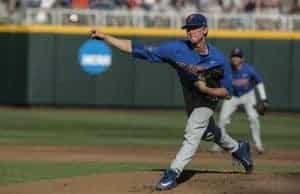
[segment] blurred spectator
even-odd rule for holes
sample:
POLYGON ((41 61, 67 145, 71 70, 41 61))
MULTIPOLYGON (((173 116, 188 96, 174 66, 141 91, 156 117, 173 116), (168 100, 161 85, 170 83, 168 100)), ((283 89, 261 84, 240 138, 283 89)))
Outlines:
POLYGON ((257 0, 257 5, 256 3, 257 8, 257 12, 265 15, 269 15, 271 17, 257 18, 256 21, 256 29, 267 30, 277 30, 282 28, 282 23, 280 19, 280 17, 278 17, 281 12, 281 7, 282 5, 280 1, 278 0, 257 0))
POLYGON ((116 4, 114 0, 90 0, 90 8, 93 9, 99 9, 110 10, 116 8, 116 4))
POLYGON ((141 7, 142 3, 143 3, 142 0, 127 0, 127 5, 129 9, 135 9, 141 7))
POLYGON ((193 13, 191 12, 196 12, 197 10, 196 6, 195 8, 195 3, 193 1, 189 0, 171 0, 170 3, 170 5, 173 10, 173 11, 178 12, 178 11, 184 14, 193 13))
POLYGON ((41 0, 41 8, 47 9, 52 8, 56 1, 57 0, 41 0))
POLYGON ((72 0, 57 0, 56 3, 57 7, 70 8, 72 8, 72 0))
POLYGON ((40 7, 41 3, 41 0, 24 0, 24 5, 25 7, 36 8, 40 7))
POLYGON ((149 11, 152 10, 156 3, 156 0, 144 0, 143 3, 143 7, 144 9, 149 11))
POLYGON ((71 3, 73 9, 85 9, 89 8, 89 0, 72 0, 71 3))
POLYGON ((195 3, 197 8, 199 12, 207 12, 209 4, 209 0, 195 0, 194 3, 195 3))
POLYGON ((257 6, 258 2, 257 0, 243 0, 242 3, 242 11, 247 13, 251 13, 255 12, 258 5, 257 6))
POLYGON ((278 14, 280 13, 282 4, 281 4, 280 0, 256 0, 257 11, 262 13, 264 14, 268 14, 273 15, 278 14))
POLYGON ((186 0, 171 0, 171 6, 177 10, 178 10, 182 8, 186 5, 186 0))
POLYGON ((218 0, 218 3, 222 10, 222 12, 227 13, 238 13, 243 11, 242 2, 242 0, 218 0))
POLYGON ((224 1, 216 0, 195 0, 194 3, 195 5, 196 3, 196 7, 199 12, 215 13, 219 13, 222 12, 222 8, 221 5, 223 2, 224 1))
POLYGON ((35 19, 37 23, 45 23, 49 22, 48 19, 49 21, 48 9, 52 8, 56 1, 57 0, 25 0, 25 7, 38 8, 40 8, 39 12, 36 15, 35 19))
MULTIPOLYGON (((1 1, 0 2, 0 19, 3 18, 7 17, 7 11, 5 2, 1 1)), ((2 21, 1 22, 2 24, 2 21)))
POLYGON ((17 0, 8 0, 7 5, 7 10, 9 15, 13 15, 15 13, 17 6, 17 0))
MULTIPOLYGON (((75 11, 71 13, 69 13, 64 15, 63 22, 64 24, 69 25, 88 25, 88 16, 87 16, 83 14, 79 14, 75 11)), ((89 0, 63 0, 64 7, 68 7, 74 9, 72 10, 85 9, 89 9, 90 5, 88 4, 90 3, 89 0)))
POLYGON ((291 14, 299 14, 300 13, 300 9, 299 0, 293 0, 289 10, 290 15, 291 14))
POLYGON ((115 0, 115 3, 117 7, 122 8, 127 8, 127 0, 115 0))
POLYGON ((222 10, 222 12, 234 12, 235 5, 233 0, 218 0, 218 4, 219 4, 222 10))
POLYGON ((152 10, 155 11, 163 12, 170 11, 171 11, 171 4, 170 0, 156 0, 156 3, 154 5, 152 10))

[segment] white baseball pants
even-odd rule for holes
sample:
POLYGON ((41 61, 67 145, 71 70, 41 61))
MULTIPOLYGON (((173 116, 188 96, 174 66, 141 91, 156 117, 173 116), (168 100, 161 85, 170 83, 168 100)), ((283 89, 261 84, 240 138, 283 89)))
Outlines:
POLYGON ((258 114, 254 107, 256 103, 255 91, 253 90, 240 97, 233 97, 229 100, 224 100, 222 106, 220 113, 219 122, 219 127, 223 130, 221 131, 226 131, 226 125, 230 123, 231 121, 231 117, 232 113, 236 111, 239 105, 243 106, 247 114, 249 123, 250 125, 250 129, 253 141, 255 145, 258 150, 263 150, 260 131, 260 125, 258 117, 258 114))
MULTIPOLYGON (((185 130, 184 140, 182 145, 180 149, 172 163, 170 168, 176 170, 179 175, 183 170, 186 165, 191 161, 197 150, 203 136, 209 124, 210 117, 213 115, 213 111, 208 108, 202 107, 200 108, 195 108, 188 118, 185 130)), ((238 142, 230 137, 226 132, 221 130, 221 135, 220 140, 218 143, 222 148, 231 152, 235 152, 238 148, 238 142)))

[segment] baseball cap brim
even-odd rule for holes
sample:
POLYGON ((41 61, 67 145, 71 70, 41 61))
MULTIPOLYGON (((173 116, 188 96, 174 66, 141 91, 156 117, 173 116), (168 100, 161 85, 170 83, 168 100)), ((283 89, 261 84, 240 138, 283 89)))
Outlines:
POLYGON ((243 58, 243 56, 239 54, 234 54, 230 56, 232 57, 236 57, 243 58))
POLYGON ((189 25, 185 25, 181 27, 181 29, 185 29, 194 28, 199 28, 207 25, 197 25, 191 24, 189 25))

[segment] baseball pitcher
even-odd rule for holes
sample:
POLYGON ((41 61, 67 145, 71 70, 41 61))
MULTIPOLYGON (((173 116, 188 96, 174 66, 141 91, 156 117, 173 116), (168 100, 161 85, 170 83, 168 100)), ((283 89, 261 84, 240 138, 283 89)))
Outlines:
POLYGON ((103 40, 121 50, 130 54, 134 57, 152 62, 162 62, 170 64, 177 72, 180 79, 184 95, 186 111, 188 116, 183 143, 175 158, 171 164, 169 169, 166 170, 156 186, 156 190, 164 190, 174 188, 177 184, 177 180, 184 168, 192 159, 196 152, 201 140, 212 140, 224 149, 229 151, 235 159, 241 163, 248 174, 253 170, 253 162, 251 158, 249 143, 242 141, 236 141, 218 127, 216 125, 213 118, 213 114, 216 106, 220 98, 230 97, 232 91, 231 72, 230 66, 224 55, 214 46, 206 42, 208 31, 206 18, 200 14, 192 14, 186 18, 186 23, 182 28, 186 30, 187 36, 187 40, 178 40, 166 42, 156 46, 148 46, 129 40, 116 38, 96 30, 91 31, 90 37, 103 40), (214 70, 216 73, 209 73, 214 70))
MULTIPOLYGON (((233 97, 229 100, 225 100, 222 105, 220 113, 219 122, 219 126, 222 130, 226 131, 226 125, 230 123, 230 119, 233 112, 237 110, 238 106, 242 105, 248 117, 252 138, 257 151, 260 155, 264 152, 264 148, 262 143, 260 129, 259 114, 263 115, 265 113, 267 106, 267 98, 264 85, 262 79, 261 75, 255 70, 253 66, 245 62, 243 52, 240 48, 234 48, 231 52, 230 58, 231 58, 232 73, 233 79, 233 97), (260 98, 257 103, 256 97, 255 90, 256 88, 260 98)), ((212 147, 212 151, 219 151, 221 150, 219 146, 216 145, 212 147)))

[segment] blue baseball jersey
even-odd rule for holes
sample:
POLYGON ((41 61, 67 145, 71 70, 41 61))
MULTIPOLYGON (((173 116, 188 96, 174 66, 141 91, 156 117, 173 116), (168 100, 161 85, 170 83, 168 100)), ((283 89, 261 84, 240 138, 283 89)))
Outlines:
POLYGON ((240 69, 232 69, 232 78, 233 84, 232 82, 233 88, 233 95, 238 97, 242 96, 255 88, 255 87, 258 83, 262 82, 262 78, 260 74, 256 71, 252 65, 245 63, 243 64, 242 64, 240 69))
POLYGON ((183 91, 186 107, 188 112, 192 111, 193 108, 205 106, 214 109, 216 105, 215 101, 213 102, 204 97, 204 94, 199 91, 194 85, 194 83, 197 79, 197 75, 192 72, 187 71, 183 68, 178 68, 178 64, 184 65, 186 64, 190 64, 194 66, 203 68, 208 69, 218 67, 222 68, 224 71, 224 77, 221 81, 221 86, 227 89, 231 95, 232 89, 232 78, 231 67, 226 58, 217 48, 210 44, 208 44, 208 55, 199 55, 199 53, 195 52, 193 47, 189 40, 176 40, 174 41, 167 42, 156 46, 145 46, 141 44, 135 43, 132 44, 132 56, 138 58, 146 60, 150 62, 165 62, 170 64, 176 69, 181 81, 183 87, 183 91))

